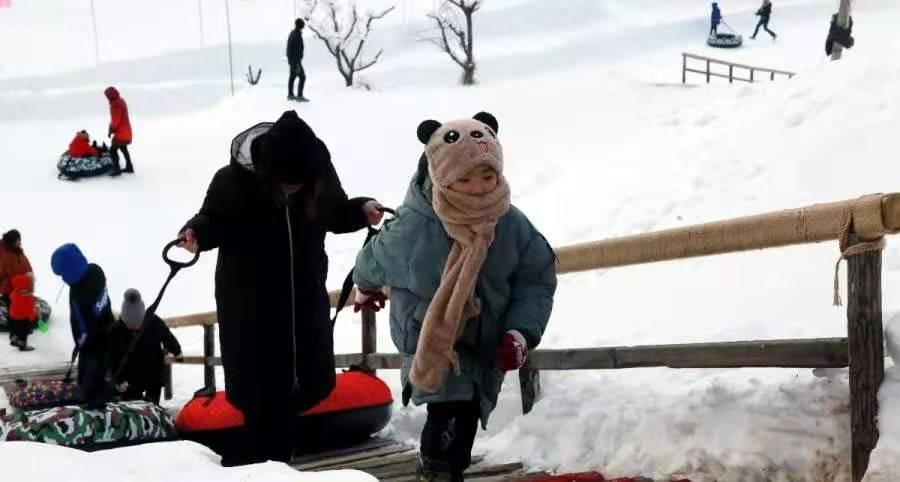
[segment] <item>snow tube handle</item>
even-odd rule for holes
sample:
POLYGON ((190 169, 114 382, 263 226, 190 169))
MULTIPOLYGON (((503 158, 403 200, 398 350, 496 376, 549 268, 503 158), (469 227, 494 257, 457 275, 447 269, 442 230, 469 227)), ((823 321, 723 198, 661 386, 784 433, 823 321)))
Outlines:
POLYGON ((193 253, 193 257, 190 261, 184 262, 177 261, 169 258, 169 252, 180 244, 185 238, 178 238, 166 244, 163 250, 162 255, 164 262, 170 266, 170 268, 175 269, 187 268, 193 266, 199 260, 200 254, 199 250, 195 253, 193 253))

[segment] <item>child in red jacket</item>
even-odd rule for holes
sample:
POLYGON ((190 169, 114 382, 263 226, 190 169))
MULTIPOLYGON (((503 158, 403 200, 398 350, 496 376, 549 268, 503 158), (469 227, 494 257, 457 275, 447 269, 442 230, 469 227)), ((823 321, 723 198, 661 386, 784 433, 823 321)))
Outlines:
POLYGON ((33 351, 33 347, 27 345, 27 338, 32 332, 38 321, 38 314, 36 310, 32 278, 30 274, 19 274, 12 278, 13 289, 10 295, 9 317, 10 321, 10 344, 19 348, 20 351, 33 351))
POLYGON ((83 130, 76 133, 75 137, 70 144, 68 151, 68 154, 72 157, 95 157, 99 155, 99 151, 90 144, 90 138, 88 134, 85 130, 83 130))

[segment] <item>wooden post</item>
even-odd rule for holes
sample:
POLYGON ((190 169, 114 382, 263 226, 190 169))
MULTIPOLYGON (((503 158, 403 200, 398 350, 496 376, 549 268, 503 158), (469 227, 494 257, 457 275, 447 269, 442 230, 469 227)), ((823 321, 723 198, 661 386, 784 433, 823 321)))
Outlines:
POLYGON ((682 81, 683 85, 684 84, 686 83, 687 63, 687 57, 684 53, 682 54, 683 58, 682 81))
POLYGON ((164 391, 164 400, 171 400, 173 397, 172 367, 172 363, 165 363, 164 368, 164 376, 165 380, 164 391))
MULTIPOLYGON (((851 435, 851 469, 853 482, 861 482, 868 466, 870 454, 879 440, 878 421, 878 391, 884 376, 883 332, 882 327, 881 252, 877 250, 850 257, 848 261, 848 334, 850 389, 851 435)), ((859 242, 852 235, 851 244, 859 242)))
MULTIPOLYGON (((850 7, 850 0, 840 0, 838 15, 838 25, 845 28, 849 27, 850 7)), ((831 60, 839 60, 842 55, 842 45, 833 42, 831 60)))
POLYGON ((710 60, 707 59, 706 62, 706 79, 707 83, 710 83, 710 79, 711 67, 710 60))
POLYGON ((775 72, 773 72, 775 71, 771 72, 770 81, 774 81, 775 77, 775 72))
POLYGON ((519 375, 523 414, 527 414, 532 410, 535 403, 540 394, 540 371, 532 365, 531 358, 527 358, 525 363, 519 370, 519 375))
POLYGON ((210 389, 214 391, 216 388, 215 366, 211 363, 211 359, 215 356, 215 325, 208 324, 203 325, 204 335, 204 378, 205 388, 210 389))
POLYGON ((754 81, 754 69, 750 69, 750 83, 753 83, 754 81))
MULTIPOLYGON (((362 310, 362 355, 367 355, 377 353, 377 322, 376 312, 369 310, 362 310)), ((364 357, 364 367, 368 365, 364 357)), ((371 371, 374 375, 374 370, 371 371)))
POLYGON ((729 83, 733 83, 733 65, 729 65, 729 83))

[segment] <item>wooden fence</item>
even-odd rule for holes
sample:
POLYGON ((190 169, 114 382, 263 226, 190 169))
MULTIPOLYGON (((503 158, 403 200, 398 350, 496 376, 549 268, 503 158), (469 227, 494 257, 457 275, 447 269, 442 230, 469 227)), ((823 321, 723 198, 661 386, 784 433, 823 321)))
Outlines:
POLYGON ((774 81, 776 75, 782 75, 786 76, 790 79, 796 74, 792 72, 746 65, 688 53, 682 53, 683 60, 682 71, 682 84, 686 83, 687 79, 687 73, 694 73, 704 75, 706 79, 706 83, 710 83, 712 77, 727 78, 730 82, 739 81, 752 83, 760 79, 755 73, 760 72, 769 75, 769 80, 774 81), (698 70, 688 66, 688 59, 698 60, 705 63, 705 70, 698 70), (722 65, 728 67, 728 74, 712 71, 712 65, 722 65), (741 77, 735 74, 748 71, 748 77, 741 77), (738 72, 734 72, 737 68, 738 72))
MULTIPOLYGON (((869 455, 877 442, 877 393, 883 377, 883 341, 881 303, 881 252, 878 243, 885 235, 900 232, 900 194, 877 194, 856 199, 705 224, 564 247, 557 250, 557 272, 561 274, 660 261, 834 240, 841 240, 848 263, 848 338, 770 340, 669 345, 605 347, 535 350, 519 372, 524 413, 530 411, 540 391, 540 370, 584 370, 647 367, 695 368, 774 367, 793 368, 850 367, 851 436, 853 481, 860 481, 867 467, 869 455)), ((371 370, 401 368, 402 357, 395 353, 378 353, 376 314, 365 310, 362 314, 362 353, 336 355, 336 367, 362 366, 371 370)), ((204 356, 185 356, 184 363, 205 365, 205 387, 216 386, 214 367, 221 364, 221 358, 214 356, 216 313, 204 313, 167 319, 169 327, 203 326, 204 332, 204 356)), ((336 304, 338 293, 332 292, 332 305, 336 304)))

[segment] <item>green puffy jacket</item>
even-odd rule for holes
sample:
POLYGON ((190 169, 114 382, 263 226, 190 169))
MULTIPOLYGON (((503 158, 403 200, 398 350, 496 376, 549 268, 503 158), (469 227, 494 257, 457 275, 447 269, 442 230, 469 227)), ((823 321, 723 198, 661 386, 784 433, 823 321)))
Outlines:
POLYGON ((396 215, 358 254, 353 280, 363 290, 373 290, 385 286, 391 287, 390 318, 391 337, 403 358, 401 378, 404 388, 404 405, 411 398, 416 405, 436 402, 473 400, 477 394, 480 398, 482 426, 486 426, 488 416, 495 407, 504 376, 497 366, 496 351, 506 330, 516 329, 526 338, 530 351, 539 344, 551 313, 556 286, 555 255, 547 242, 521 211, 514 207, 498 221, 495 238, 478 277, 476 292, 481 301, 481 314, 476 318, 467 322, 465 331, 456 346, 460 361, 460 373, 451 372, 443 389, 433 394, 416 389, 409 381, 408 376, 423 320, 430 302, 439 285, 452 242, 432 208, 432 183, 421 167, 396 215))

